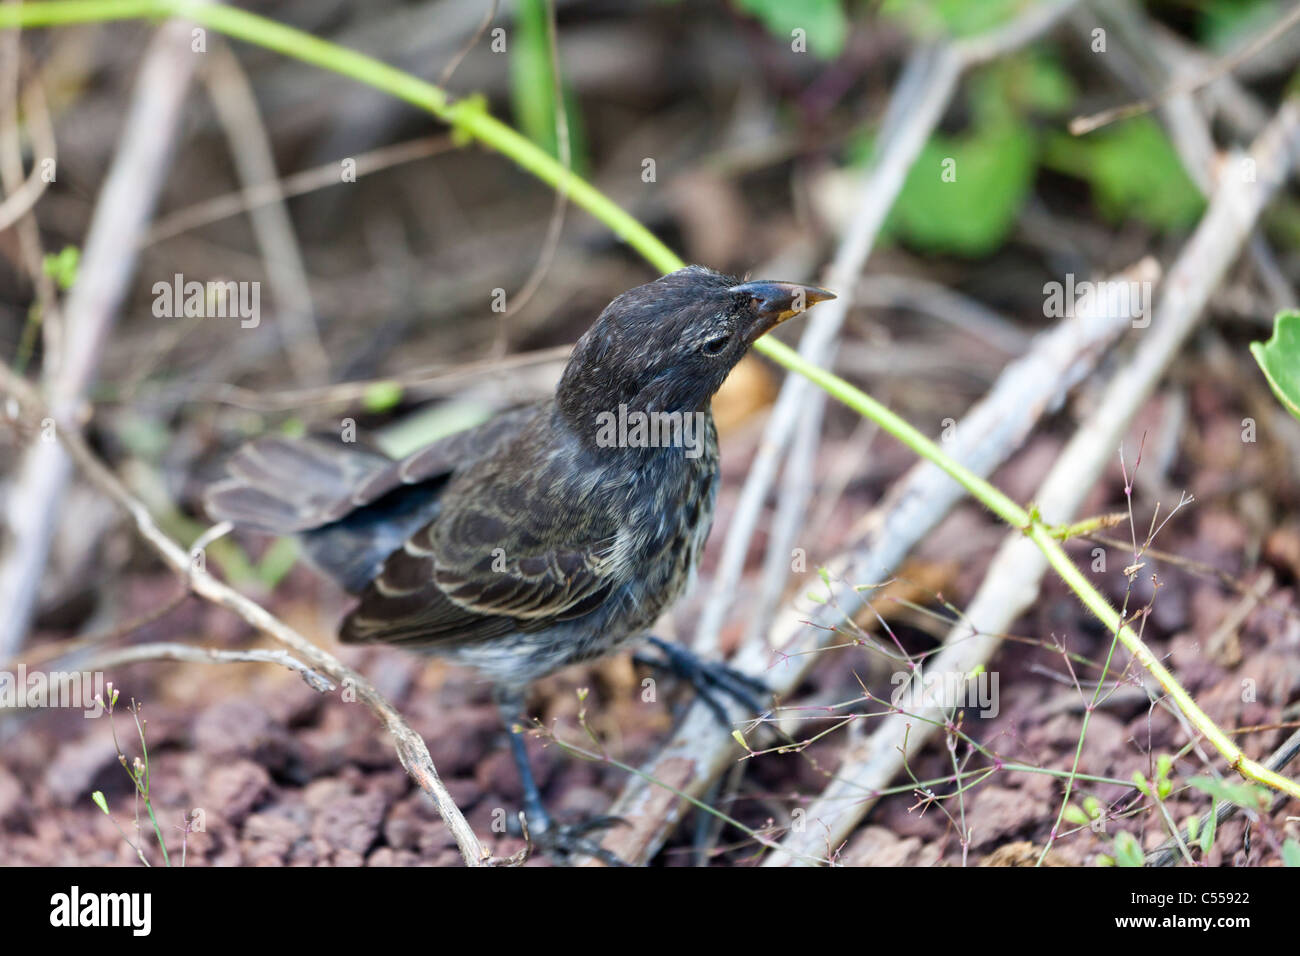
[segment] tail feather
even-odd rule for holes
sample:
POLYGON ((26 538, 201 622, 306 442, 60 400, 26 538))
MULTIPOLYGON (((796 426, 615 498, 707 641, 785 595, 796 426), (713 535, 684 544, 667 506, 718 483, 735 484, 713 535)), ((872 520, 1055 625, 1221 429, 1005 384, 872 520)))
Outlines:
POLYGON ((305 531, 337 521, 358 506, 353 491, 394 466, 392 459, 372 450, 321 438, 292 439, 280 436, 267 436, 245 444, 232 456, 227 466, 230 477, 207 488, 204 499, 206 511, 216 520, 228 520, 236 525, 281 534, 305 531))
POLYGON ((447 461, 432 460, 427 453, 413 461, 395 461, 371 449, 326 438, 295 439, 269 435, 241 446, 226 464, 229 477, 208 487, 203 498, 206 510, 214 520, 227 520, 238 526, 278 534, 297 534, 307 560, 351 592, 358 592, 381 571, 384 559, 410 535, 438 513, 438 493, 451 465, 447 461))

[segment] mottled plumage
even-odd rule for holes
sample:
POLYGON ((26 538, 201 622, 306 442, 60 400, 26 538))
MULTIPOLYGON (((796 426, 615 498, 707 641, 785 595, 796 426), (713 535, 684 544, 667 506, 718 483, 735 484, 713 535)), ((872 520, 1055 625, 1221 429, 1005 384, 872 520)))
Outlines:
POLYGON ((212 517, 273 532, 299 534, 311 561, 361 598, 340 629, 343 642, 396 644, 435 653, 477 668, 495 682, 504 701, 518 701, 528 682, 574 663, 604 655, 639 637, 685 589, 711 528, 718 480, 718 450, 709 400, 758 336, 830 293, 789 283, 746 282, 693 266, 624 293, 611 302, 576 345, 553 398, 504 414, 395 462, 370 449, 327 438, 263 438, 233 455, 228 479, 210 488, 205 501, 212 517), (611 421, 659 415, 679 426, 666 446, 629 430, 611 444, 611 421))

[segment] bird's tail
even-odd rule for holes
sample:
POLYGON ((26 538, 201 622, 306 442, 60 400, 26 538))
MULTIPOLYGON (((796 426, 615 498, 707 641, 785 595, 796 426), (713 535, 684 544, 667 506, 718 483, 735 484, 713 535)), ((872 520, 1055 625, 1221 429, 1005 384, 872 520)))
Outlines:
POLYGON ((227 462, 228 477, 208 487, 203 498, 206 510, 213 519, 229 521, 235 525, 280 534, 309 531, 337 521, 375 497, 366 491, 393 469, 394 462, 377 451, 332 439, 312 437, 297 439, 281 436, 265 436, 243 445, 227 462))
POLYGON ((379 573, 385 560, 407 537, 436 516, 439 506, 438 493, 446 479, 446 467, 436 454, 417 454, 398 462, 372 449, 326 437, 296 439, 269 435, 243 445, 227 463, 229 477, 210 486, 204 496, 205 508, 212 519, 276 534, 297 534, 309 562, 354 594, 379 573))

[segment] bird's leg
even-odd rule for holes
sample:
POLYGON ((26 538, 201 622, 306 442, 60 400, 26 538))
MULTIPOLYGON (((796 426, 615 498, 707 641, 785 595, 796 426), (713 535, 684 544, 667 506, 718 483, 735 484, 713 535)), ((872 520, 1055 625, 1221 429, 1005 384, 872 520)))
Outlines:
POLYGON ((586 835, 596 831, 627 823, 622 818, 614 816, 598 816, 574 824, 557 825, 544 806, 528 757, 524 740, 523 699, 521 694, 498 690, 497 707, 508 732, 511 750, 521 782, 526 832, 512 828, 516 835, 525 835, 533 845, 547 853, 555 862, 565 865, 572 863, 575 856, 584 855, 599 859, 608 865, 623 866, 627 864, 586 835))
POLYGON ((729 729, 734 725, 716 695, 720 691, 740 703, 756 715, 763 714, 768 710, 760 701, 760 696, 770 694, 770 689, 761 681, 740 672, 721 662, 704 660, 682 645, 650 635, 646 640, 663 654, 663 659, 647 658, 641 655, 634 655, 634 659, 652 666, 669 670, 691 683, 697 694, 724 727, 729 729))

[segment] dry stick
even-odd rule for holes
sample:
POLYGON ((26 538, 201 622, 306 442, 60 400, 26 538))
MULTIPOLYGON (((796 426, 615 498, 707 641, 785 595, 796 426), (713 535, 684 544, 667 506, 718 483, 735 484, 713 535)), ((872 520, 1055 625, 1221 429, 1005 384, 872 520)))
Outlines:
MULTIPOLYGON (((282 327, 281 344, 287 360, 300 384, 316 384, 328 379, 330 363, 314 319, 314 310, 305 266, 291 219, 282 196, 278 195, 269 203, 250 208, 249 218, 269 276, 276 303, 277 318, 282 327)), ((260 187, 277 188, 279 178, 270 141, 248 78, 227 43, 217 38, 200 74, 225 134, 238 177, 245 189, 260 187)))
MULTIPOLYGON (((1207 300, 1245 244, 1264 206, 1289 175, 1300 152, 1300 102, 1288 100, 1251 149, 1259 182, 1245 182, 1242 176, 1224 175, 1206 213, 1167 277, 1160 303, 1131 361, 1112 378, 1093 415, 1078 428, 1034 498, 1044 521, 1055 525, 1068 523, 1114 453, 1132 419, 1198 322, 1207 300)), ((781 846, 794 854, 842 842, 873 805, 872 793, 884 787, 929 738, 945 718, 941 708, 925 708, 915 717, 887 716, 868 740, 844 755, 837 777, 807 809, 808 829, 788 834, 781 846)), ((946 649, 926 664, 929 671, 968 674, 991 657, 1002 633, 1035 599, 1048 561, 1036 544, 1019 531, 1010 534, 993 560, 977 594, 967 608, 964 621, 949 633, 946 649)), ((773 854, 765 862, 772 865, 787 864, 789 857, 773 854)))
MULTIPOLYGON (((893 574, 906 556, 964 495, 963 488, 935 464, 920 461, 895 483, 883 501, 866 517, 864 538, 826 565, 836 585, 835 606, 802 601, 783 608, 770 632, 772 639, 747 640, 730 663, 744 672, 759 674, 780 697, 792 694, 825 646, 844 641, 833 629, 861 609, 865 600, 852 584, 881 581, 893 574)), ((970 409, 955 430, 949 451, 954 459, 980 476, 988 475, 1017 449, 1043 416, 1057 410, 1070 389, 1090 373, 1105 350, 1132 323, 1127 313, 1070 318, 1036 338, 1025 356, 1007 365, 986 397, 970 409)), ((643 772, 697 798, 734 760, 735 744, 719 727, 710 709, 696 702, 661 752, 642 767, 643 772)), ((682 812, 675 795, 638 778, 630 781, 611 810, 632 824, 611 832, 604 845, 630 862, 643 862, 656 852, 682 812)), ((1120 278, 1156 282, 1160 272, 1153 260, 1145 260, 1120 278)), ((811 572, 804 579, 820 589, 820 579, 811 572)), ((730 713, 737 719, 747 716, 733 704, 730 713)))
POLYGON ((1090 116, 1077 117, 1070 122, 1069 129, 1073 135, 1083 135, 1121 119, 1127 119, 1147 112, 1172 98, 1188 95, 1229 73, 1280 37, 1300 21, 1300 4, 1297 4, 1276 23, 1259 36, 1243 45, 1239 50, 1220 59, 1213 67, 1194 79, 1174 84, 1156 96, 1123 106, 1105 110, 1090 116))
MULTIPOLYGON (((327 187, 342 184, 340 159, 284 177, 276 182, 265 183, 215 197, 183 208, 156 220, 142 240, 142 245, 148 246, 202 226, 249 211, 259 206, 306 194, 327 187)), ((355 157, 354 173, 358 180, 375 172, 446 152, 456 148, 448 134, 439 134, 379 148, 355 157)))
MULTIPOLYGON (((11 132, 7 129, 4 135, 13 137, 13 143, 6 145, 4 159, 0 161, 0 175, 3 179, 7 197, 0 205, 0 232, 5 231, 25 216, 48 187, 45 162, 57 162, 57 144, 51 124, 48 109, 38 80, 33 78, 26 93, 26 113, 33 143, 33 168, 27 179, 15 186, 15 180, 21 179, 21 150, 17 140, 17 111, 13 111, 11 132)), ((35 220, 31 219, 31 227, 36 228, 35 220)), ((15 56, 14 66, 16 75, 17 60, 15 56)), ((32 265, 29 257, 29 271, 32 265)))
POLYGON ((278 664, 298 673, 313 690, 323 693, 332 691, 335 686, 331 680, 308 667, 284 650, 249 649, 233 650, 194 646, 171 642, 156 642, 136 645, 99 654, 84 663, 82 667, 87 670, 100 671, 127 664, 151 661, 167 660, 191 663, 224 663, 237 662, 278 664))
POLYGON ((980 302, 950 289, 938 282, 913 276, 878 274, 864 277, 859 281, 855 294, 857 303, 866 308, 906 308, 932 317, 962 332, 1011 356, 1019 356, 1026 350, 1031 336, 994 310, 980 302))
MULTIPOLYGON (((1160 103, 1160 111, 1182 163, 1190 178, 1204 194, 1210 194, 1216 173, 1216 156, 1209 121, 1201 108, 1188 92, 1168 96, 1160 103)), ((1177 76, 1179 72, 1198 68, 1183 58, 1190 46, 1156 32, 1153 24, 1132 6, 1109 3, 1103 7, 1118 24, 1117 34, 1135 62, 1149 62, 1166 75, 1177 76)), ((1248 243, 1246 252, 1279 308, 1288 306, 1295 300, 1286 278, 1278 274, 1274 255, 1261 231, 1257 230, 1248 243)), ((1210 572, 1247 597, 1255 597, 1251 607, 1266 595, 1259 593, 1260 581, 1247 588, 1229 575, 1212 568, 1210 572)), ((1237 625, 1224 622, 1207 643, 1207 650, 1213 656, 1218 650, 1218 646, 1237 625)), ((1237 97, 1253 103, 1250 94, 1238 88, 1237 97)), ((1165 557, 1177 564, 1193 565, 1177 557, 1165 557)), ((1236 87, 1235 80, 1225 76, 1224 85, 1236 87)), ((1151 548, 1145 554, 1161 559, 1151 548)), ((1105 58, 1113 69, 1114 59, 1105 58)), ((1075 24, 1083 31, 1084 24, 1075 24)))
MULTIPOLYGON (((56 421, 56 430, 64 448, 94 486, 98 488, 130 515, 138 532, 167 565, 184 577, 195 594, 235 613, 248 624, 286 646, 313 668, 354 691, 358 699, 367 705, 393 737, 401 764, 429 797, 451 831, 468 866, 493 865, 441 781, 423 740, 405 721, 398 712, 364 677, 301 635, 256 603, 193 564, 189 553, 159 529, 143 504, 132 496, 112 472, 95 457, 74 425, 56 421)), ((27 413, 41 417, 50 413, 29 385, 0 365, 0 390, 17 399, 27 413)))
POLYGON ((496 358, 485 359, 452 366, 442 365, 417 369, 380 379, 344 382, 317 388, 264 393, 234 385, 201 386, 191 401, 218 402, 256 411, 269 412, 290 410, 310 406, 353 402, 361 399, 376 386, 396 384, 423 395, 443 396, 452 394, 466 379, 481 379, 514 370, 564 361, 572 353, 572 345, 564 345, 496 358))
POLYGON ((460 64, 478 43, 497 15, 500 0, 492 0, 491 5, 471 37, 462 45, 445 66, 438 78, 436 85, 442 88, 446 89, 452 76, 460 64))
MULTIPOLYGON (((196 58, 190 49, 190 23, 175 19, 161 26, 146 52, 116 155, 94 212, 76 280, 66 302, 66 341, 61 361, 47 385, 47 403, 55 421, 75 421, 127 289, 134 266, 136 248, 166 177, 177 127, 196 58)), ((32 616, 60 506, 72 470, 67 454, 57 442, 39 441, 28 447, 14 477, 6 513, 11 542, 0 566, 0 658, 12 658, 20 650, 32 616)))
POLYGON ((70 661, 78 661, 82 653, 119 638, 129 635, 162 619, 186 602, 191 595, 187 582, 182 582, 176 594, 168 600, 133 618, 114 627, 88 635, 43 644, 29 649, 18 659, 0 663, 0 671, 11 671, 21 664, 31 668, 36 665, 57 662, 61 667, 70 661))
MULTIPOLYGON (((1014 21, 986 34, 952 43, 940 49, 921 48, 911 56, 895 91, 882 126, 880 156, 862 182, 859 203, 824 280, 839 296, 812 312, 800 344, 800 354, 814 364, 825 365, 845 318, 854 301, 856 283, 880 229, 915 160, 946 110, 962 72, 1027 44, 1051 28, 1078 0, 1062 0, 1034 7, 1014 21)), ((797 428, 812 425, 810 406, 824 404, 827 396, 802 377, 792 376, 786 379, 743 487, 728 529, 720 562, 703 609, 692 647, 702 655, 717 654, 719 633, 742 576, 749 543, 780 464, 797 428)), ((788 555, 792 542, 773 539, 769 551, 788 555)), ((777 519, 778 527, 797 527, 799 515, 777 519)))

